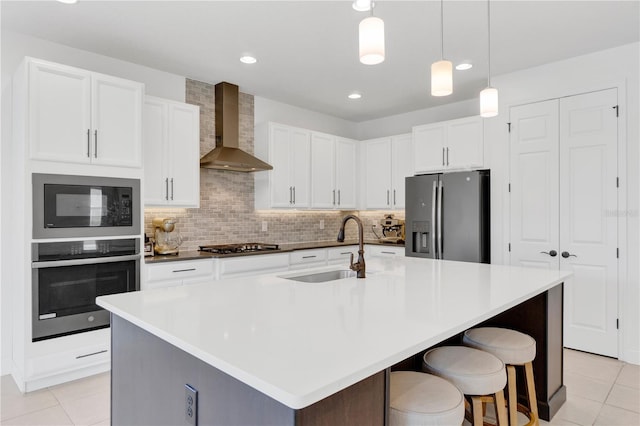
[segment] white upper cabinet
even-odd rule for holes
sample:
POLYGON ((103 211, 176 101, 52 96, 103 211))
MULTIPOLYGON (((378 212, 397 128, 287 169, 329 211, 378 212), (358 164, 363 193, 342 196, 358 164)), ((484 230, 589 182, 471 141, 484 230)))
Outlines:
POLYGON ((392 137, 392 189, 391 198, 392 208, 397 209, 405 209, 405 178, 414 175, 412 152, 412 137, 411 133, 392 137))
POLYGON ((335 177, 336 199, 336 208, 341 210, 357 208, 357 181, 358 173, 357 162, 358 142, 353 140, 337 137, 335 144, 335 177))
POLYGON ((411 158, 412 153, 411 146, 411 133, 392 137, 376 139, 363 142, 365 171, 364 175, 365 197, 364 201, 366 209, 404 209, 404 177, 414 175, 411 158))
POLYGON ((311 138, 311 207, 318 209, 351 209, 356 208, 356 191, 357 169, 356 164, 357 142, 355 141, 326 134, 313 132, 311 138))
POLYGON ((198 106, 148 96, 145 100, 144 111, 144 165, 145 187, 145 206, 199 207, 199 110, 198 106))
POLYGON ((414 168, 416 173, 482 168, 484 164, 483 123, 482 118, 478 116, 413 127, 413 158, 414 168))
POLYGON ((324 134, 314 132, 311 136, 311 207, 321 209, 333 209, 336 205, 336 196, 335 159, 336 155, 335 136, 324 134))
POLYGON ((29 58, 27 66, 28 72, 28 135, 31 159, 78 163, 87 163, 114 166, 141 167, 142 109, 143 84, 57 64, 29 58))
POLYGON ((272 208, 307 208, 310 204, 310 169, 311 147, 310 132, 306 130, 274 123, 269 123, 265 128, 256 129, 255 152, 259 158, 266 158, 268 163, 273 166, 273 170, 255 173, 255 205, 257 209, 272 208))

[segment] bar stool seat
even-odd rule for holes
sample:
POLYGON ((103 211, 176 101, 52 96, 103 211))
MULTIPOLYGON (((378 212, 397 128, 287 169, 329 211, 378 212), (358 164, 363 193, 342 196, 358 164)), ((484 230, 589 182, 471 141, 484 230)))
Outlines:
POLYGON ((437 425, 461 425, 464 419, 464 399, 462 393, 451 383, 437 376, 413 371, 397 371, 390 374, 390 407, 389 422, 391 426, 402 426, 414 425, 418 426, 437 425))
POLYGON ((495 327, 481 327, 465 331, 463 341, 465 345, 491 353, 502 360, 506 365, 508 381, 508 395, 510 424, 517 426, 517 411, 523 412, 529 419, 529 424, 535 425, 539 424, 538 417, 537 401, 534 382, 532 363, 536 355, 536 343, 532 336, 513 330, 495 327), (517 392, 515 366, 523 366, 528 399, 528 407, 517 403, 517 392))
POLYGON ((473 425, 479 426, 483 425, 483 402, 495 402, 498 424, 502 426, 507 424, 504 395, 503 390, 507 382, 505 367, 503 362, 492 354, 476 349, 463 346, 445 346, 430 350, 423 356, 423 370, 446 379, 455 385, 462 393, 470 398, 472 402, 473 425))

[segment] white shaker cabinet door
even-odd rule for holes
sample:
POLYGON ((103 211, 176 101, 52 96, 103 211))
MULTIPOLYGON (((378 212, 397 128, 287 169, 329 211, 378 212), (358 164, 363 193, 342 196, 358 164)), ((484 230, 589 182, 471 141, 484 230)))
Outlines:
POLYGON ((412 135, 408 134, 392 137, 392 179, 391 204, 394 209, 405 209, 405 178, 414 174, 413 170, 412 135))
POLYGON ((143 88, 142 84, 114 77, 93 73, 92 78, 92 133, 91 154, 93 163, 107 165, 135 167, 141 167, 142 143, 142 104, 143 88))
POLYGON ((448 123, 447 134, 447 140, 448 144, 445 149, 445 159, 446 167, 452 169, 469 169, 482 167, 484 163, 483 124, 482 118, 478 116, 476 117, 466 118, 452 121, 448 123))
POLYGON ((357 178, 358 174, 357 163, 357 142, 349 139, 337 138, 335 146, 335 177, 336 199, 336 208, 342 210, 357 208, 357 178))
POLYGON ((270 172, 271 207, 280 207, 291 208, 293 199, 292 192, 290 161, 290 142, 292 130, 288 127, 274 124, 270 126, 269 161, 273 168, 270 172))
POLYGON ((29 64, 29 94, 28 99, 29 121, 29 136, 31 159, 84 163, 90 162, 91 144, 90 126, 91 72, 36 60, 31 60, 29 64))
POLYGON ((316 133, 312 133, 311 138, 311 183, 312 187, 311 194, 311 207, 321 209, 333 209, 336 205, 336 192, 334 166, 334 158, 336 157, 335 142, 335 137, 326 134, 316 133))
POLYGON ((391 138, 384 138, 364 142, 365 156, 365 199, 365 205, 367 209, 386 209, 391 207, 391 157, 392 153, 391 144, 391 138))
POLYGON ((168 110, 168 148, 169 164, 168 175, 169 183, 168 188, 170 205, 188 207, 198 207, 200 198, 199 185, 200 170, 199 163, 199 107, 191 105, 171 103, 168 110))
POLYGON ((167 128, 166 124, 167 104, 159 100, 153 99, 148 97, 145 101, 143 109, 143 137, 145 146, 144 153, 144 199, 145 205, 166 205, 168 198, 168 191, 166 172, 168 160, 166 154, 167 146, 167 128))
POLYGON ((414 169, 416 173, 423 173, 443 170, 445 166, 445 161, 446 125, 442 123, 432 125, 418 126, 413 128, 413 155, 414 169))
POLYGON ((290 144, 291 154, 290 165, 292 173, 292 182, 293 192, 292 196, 293 200, 293 207, 298 208, 309 207, 310 203, 310 158, 311 154, 310 143, 310 136, 308 131, 292 130, 291 146, 290 144))

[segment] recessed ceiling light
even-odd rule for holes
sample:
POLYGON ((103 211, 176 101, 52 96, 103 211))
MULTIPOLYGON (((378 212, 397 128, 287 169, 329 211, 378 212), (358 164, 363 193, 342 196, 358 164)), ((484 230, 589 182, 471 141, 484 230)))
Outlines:
POLYGON ((467 70, 472 68, 474 66, 469 62, 463 62, 461 63, 460 63, 455 66, 456 70, 462 71, 467 70))
POLYGON ((247 64, 253 64, 257 62, 257 60, 255 57, 247 55, 243 56, 240 59, 241 62, 247 64))
POLYGON ((364 11, 368 11, 371 9, 373 1, 371 0, 354 0, 352 5, 353 9, 360 12, 364 11))
POLYGON ((78 0, 56 0, 59 2, 67 4, 73 4, 77 3, 78 0))
POLYGON ((348 96, 349 99, 359 99, 363 96, 359 93, 355 92, 351 93, 348 96))

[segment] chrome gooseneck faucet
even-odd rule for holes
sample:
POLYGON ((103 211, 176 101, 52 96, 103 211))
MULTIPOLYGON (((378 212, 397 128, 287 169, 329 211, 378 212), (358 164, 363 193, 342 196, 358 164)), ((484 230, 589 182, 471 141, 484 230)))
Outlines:
POLYGON ((357 223, 358 227, 359 251, 358 261, 355 264, 353 261, 353 253, 351 253, 350 262, 350 269, 357 272, 357 278, 365 278, 365 270, 364 249, 363 226, 362 222, 358 216, 352 215, 346 215, 343 219, 339 232, 337 239, 338 242, 344 242, 345 236, 345 230, 344 230, 346 222, 350 219, 352 219, 357 223))

